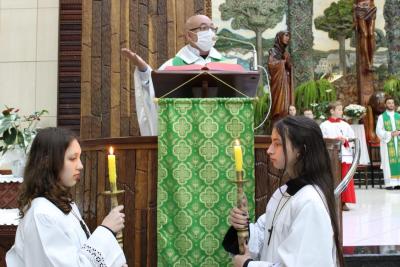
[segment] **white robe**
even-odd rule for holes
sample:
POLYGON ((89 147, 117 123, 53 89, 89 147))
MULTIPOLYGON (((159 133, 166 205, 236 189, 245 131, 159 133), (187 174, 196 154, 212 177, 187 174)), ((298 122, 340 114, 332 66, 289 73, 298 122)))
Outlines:
MULTIPOLYGON (((380 150, 381 164, 380 168, 383 170, 384 178, 384 182, 386 187, 400 186, 400 179, 392 179, 391 174, 389 162, 389 158, 387 148, 387 144, 392 140, 391 132, 385 130, 383 120, 383 116, 379 115, 376 127, 376 133, 380 140, 380 150)), ((394 117, 394 112, 387 112, 391 120, 392 125, 393 129, 396 129, 394 117)), ((397 141, 395 137, 394 142, 397 153, 400 153, 397 141)))
MULTIPOLYGON (((137 67, 134 72, 135 88, 136 109, 140 131, 141 136, 154 136, 158 134, 157 127, 157 119, 158 117, 156 104, 153 102, 155 94, 151 76, 152 69, 148 66, 145 72, 139 71, 137 67)), ((198 50, 186 44, 176 55, 188 64, 195 64, 204 65, 212 61, 212 59, 221 59, 222 56, 216 49, 212 48, 206 58, 201 57, 198 50)), ((163 70, 168 66, 172 66, 173 58, 163 64, 158 70, 163 70)))
MULTIPOLYGON (((344 137, 348 139, 353 138, 355 138, 355 134, 353 130, 349 124, 347 122, 343 121, 333 123, 328 120, 327 120, 320 124, 320 127, 324 138, 332 138, 332 139, 340 137, 344 137)), ((341 150, 341 155, 342 159, 341 162, 343 163, 347 163, 351 164, 353 161, 353 155, 352 146, 350 142, 350 146, 346 148, 342 143, 341 150)))
MULTIPOLYGON (((34 199, 31 206, 19 223, 16 235, 15 243, 11 249, 6 253, 6 262, 8 267, 23 267, 27 266, 48 267, 52 266, 57 267, 105 266, 110 267, 121 267, 126 261, 124 254, 116 239, 109 230, 101 226, 97 227, 88 240, 78 220, 71 212, 66 215, 52 203, 45 198, 40 197, 34 199)), ((78 209, 74 203, 71 207, 80 219, 80 214, 78 209)))
POLYGON ((325 267, 336 266, 336 249, 333 236, 334 237, 329 214, 321 197, 323 194, 318 192, 312 185, 307 185, 302 188, 294 195, 290 197, 285 191, 288 186, 285 185, 275 191, 266 208, 266 213, 259 217, 256 223, 250 225, 250 233, 249 248, 251 256, 256 260, 249 263, 248 267, 258 267, 281 266, 294 267, 292 266, 325 267), (274 215, 277 210, 273 224, 274 225, 269 246, 267 245, 269 237, 268 229, 271 227, 274 215), (282 196, 281 192, 285 192, 282 196))

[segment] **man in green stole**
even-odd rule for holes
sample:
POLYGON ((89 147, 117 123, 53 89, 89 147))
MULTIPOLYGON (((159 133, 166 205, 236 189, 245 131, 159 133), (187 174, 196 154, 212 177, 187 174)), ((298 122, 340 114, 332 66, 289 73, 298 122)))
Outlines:
MULTIPOLYGON (((169 60, 162 65, 158 70, 162 70, 169 66, 178 66, 194 64, 204 65, 210 62, 219 62, 224 60, 223 56, 213 47, 216 41, 216 33, 217 29, 210 18, 204 15, 197 15, 189 17, 185 24, 185 37, 188 44, 178 51, 175 57, 169 60)), ((135 85, 135 92, 136 108, 141 136, 157 135, 157 109, 153 101, 154 95, 154 90, 151 78, 151 67, 138 55, 127 48, 123 48, 122 53, 129 58, 132 63, 136 66, 134 75, 135 85)))
POLYGON ((376 128, 376 133, 380 139, 381 170, 383 169, 385 185, 386 189, 394 189, 392 188, 400 189, 400 128, 400 114, 395 111, 395 107, 394 98, 388 97, 385 101, 386 111, 378 117, 378 120, 376 128))

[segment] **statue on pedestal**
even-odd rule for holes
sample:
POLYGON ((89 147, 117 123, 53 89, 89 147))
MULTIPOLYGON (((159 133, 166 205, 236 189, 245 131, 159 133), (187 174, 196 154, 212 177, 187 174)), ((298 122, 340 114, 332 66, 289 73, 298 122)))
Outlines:
POLYGON ((292 65, 289 54, 286 50, 290 40, 290 33, 287 31, 281 31, 276 34, 274 47, 269 50, 268 64, 268 68, 271 79, 270 84, 271 88, 272 100, 271 117, 273 122, 287 115, 288 109, 290 104, 293 104, 294 100, 293 87, 293 78, 292 65))

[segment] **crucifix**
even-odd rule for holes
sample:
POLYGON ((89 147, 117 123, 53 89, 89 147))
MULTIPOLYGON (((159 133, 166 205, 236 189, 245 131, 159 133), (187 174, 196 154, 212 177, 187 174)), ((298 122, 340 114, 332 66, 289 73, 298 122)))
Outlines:
POLYGON ((373 62, 373 58, 376 46, 375 35, 375 21, 377 8, 376 7, 373 0, 355 0, 354 7, 354 22, 356 33, 356 46, 357 68, 357 84, 359 99, 359 103, 362 105, 368 105, 369 100, 374 91, 373 81, 374 82, 373 62))

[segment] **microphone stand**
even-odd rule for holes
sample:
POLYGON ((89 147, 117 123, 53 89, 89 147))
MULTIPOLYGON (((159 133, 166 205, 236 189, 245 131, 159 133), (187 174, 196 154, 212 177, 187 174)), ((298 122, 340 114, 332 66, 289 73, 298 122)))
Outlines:
POLYGON ((248 45, 252 47, 253 59, 253 70, 258 70, 259 66, 263 71, 266 76, 268 91, 270 102, 270 103, 267 114, 264 119, 258 126, 253 129, 256 130, 264 125, 271 111, 272 103, 272 96, 270 88, 269 80, 269 76, 267 71, 264 66, 258 65, 257 58, 257 53, 255 45, 253 43, 228 37, 222 36, 217 36, 217 42, 219 39, 223 40, 227 40, 239 43, 248 45))
POLYGON ((251 46, 253 50, 252 52, 253 54, 253 70, 258 70, 258 65, 259 67, 257 60, 257 53, 255 45, 250 42, 245 41, 227 37, 223 36, 217 36, 217 40, 220 40, 218 39, 233 41, 239 43, 245 44, 251 46))

